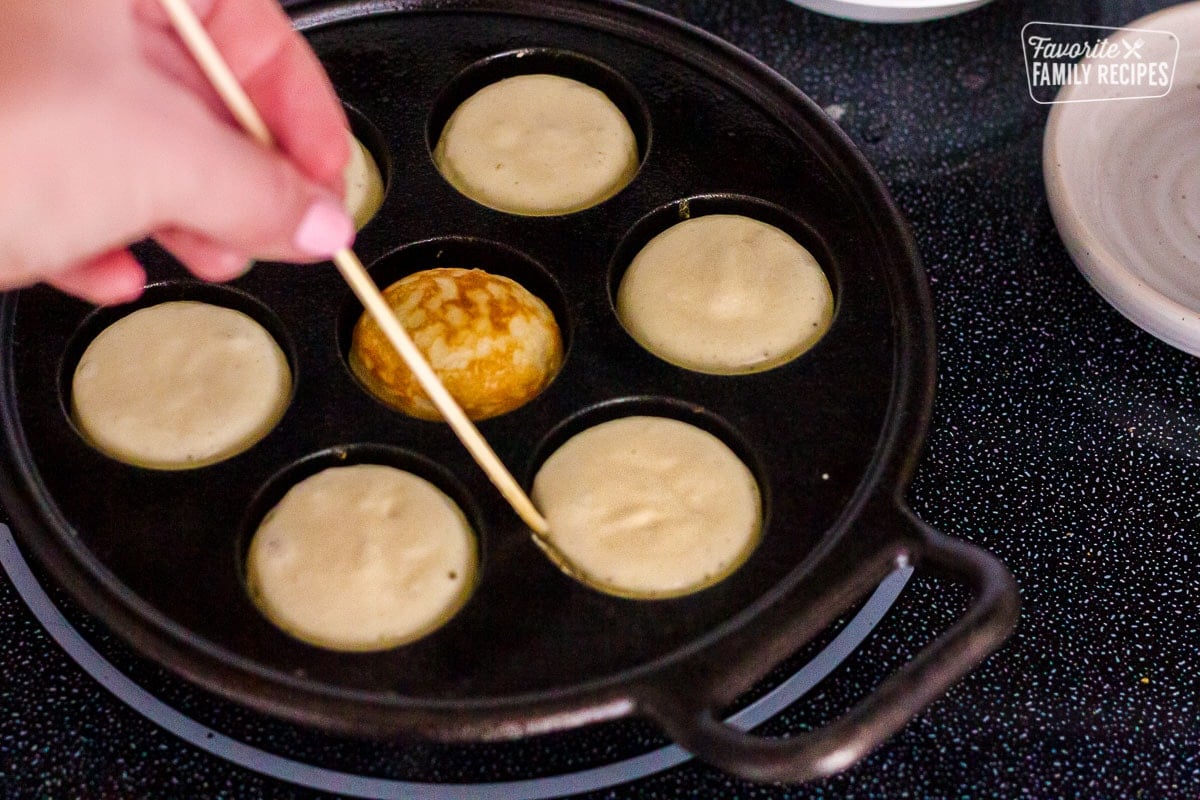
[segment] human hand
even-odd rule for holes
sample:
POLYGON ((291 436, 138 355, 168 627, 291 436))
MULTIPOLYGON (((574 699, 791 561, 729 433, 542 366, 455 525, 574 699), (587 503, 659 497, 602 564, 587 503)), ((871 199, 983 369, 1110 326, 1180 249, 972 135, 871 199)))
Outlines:
POLYGON ((293 261, 322 260, 352 241, 355 228, 342 208, 343 170, 349 156, 346 117, 324 71, 275 0, 190 0, 205 26, 273 132, 280 152, 267 152, 240 131, 172 29, 157 0, 4 0, 0 17, 0 290, 42 281, 100 305, 131 300, 141 292, 146 273, 125 247, 151 235, 201 279, 222 281, 242 274, 252 258, 293 261))

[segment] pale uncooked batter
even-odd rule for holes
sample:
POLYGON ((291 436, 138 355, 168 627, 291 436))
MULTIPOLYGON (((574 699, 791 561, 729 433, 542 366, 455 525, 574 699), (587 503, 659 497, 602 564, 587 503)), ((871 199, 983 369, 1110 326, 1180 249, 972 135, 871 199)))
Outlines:
POLYGON ((465 195, 488 207, 521 215, 553 215, 578 211, 595 205, 617 193, 634 178, 639 158, 636 138, 625 116, 603 92, 578 81, 547 73, 514 76, 485 87, 462 103, 447 121, 434 151, 435 162, 446 179, 465 195))
MULTIPOLYGON (((563 360, 563 341, 553 313, 542 300, 511 279, 476 269, 440 268, 413 273, 388 287, 383 295, 452 396, 472 420, 485 419, 514 410, 540 393, 556 375, 563 360)), ((375 396, 406 414, 436 421, 442 417, 371 315, 364 313, 354 329, 349 359, 351 370, 375 396)))
POLYGON ((779 228, 745 216, 721 214, 696 217, 677 224, 652 239, 635 257, 621 281, 617 295, 617 313, 624 327, 642 346, 667 362, 689 369, 710 374, 744 374, 770 369, 790 361, 811 348, 829 328, 833 312, 833 294, 824 272, 810 252, 779 228))
POLYGON ((448 621, 465 601, 473 586, 477 559, 475 538, 463 513, 451 499, 427 481, 408 472, 379 464, 329 468, 300 482, 267 514, 251 541, 247 562, 247 584, 253 598, 265 615, 280 628, 309 643, 336 650, 363 651, 388 648, 419 638, 448 621))
POLYGON ((351 135, 351 156, 344 171, 345 205, 356 226, 360 230, 372 219, 382 205, 384 198, 384 184, 381 172, 371 153, 358 139, 351 135))
POLYGON ((72 415, 81 433, 96 447, 117 460, 143 467, 166 470, 192 468, 214 463, 246 450, 268 433, 283 415, 291 394, 291 374, 285 355, 269 333, 248 316, 236 310, 198 302, 182 301, 158 304, 129 314, 102 331, 87 347, 74 373, 71 393, 72 415))
POLYGON ((746 465, 717 437, 692 425, 670 418, 633 416, 602 423, 572 437, 547 460, 535 477, 531 498, 546 517, 550 528, 547 538, 581 580, 604 592, 636 598, 659 598, 691 593, 722 580, 744 562, 759 540, 762 514, 759 487, 746 465))

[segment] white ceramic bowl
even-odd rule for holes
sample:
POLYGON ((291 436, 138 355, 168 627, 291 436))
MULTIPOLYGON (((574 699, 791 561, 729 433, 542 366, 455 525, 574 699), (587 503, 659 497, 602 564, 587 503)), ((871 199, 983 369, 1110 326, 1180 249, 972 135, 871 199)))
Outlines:
MULTIPOLYGON (((1044 178, 1053 218, 1073 261, 1099 294, 1137 325, 1171 345, 1200 356, 1200 1, 1167 8, 1131 23, 1126 27, 1171 32, 1178 38, 1178 58, 1172 88, 1166 96, 1146 99, 1099 99, 1096 86, 1066 86, 1057 97, 1046 128, 1043 153, 1044 178)), ((1110 41, 1145 39, 1142 53, 1146 59, 1171 57, 1172 41, 1164 35, 1145 36, 1128 30, 1109 36, 1110 41)), ((1110 98, 1135 90, 1105 89, 1110 98)))
POLYGON ((847 19, 872 22, 913 22, 946 17, 980 7, 992 0, 790 0, 796 4, 814 11, 847 19))

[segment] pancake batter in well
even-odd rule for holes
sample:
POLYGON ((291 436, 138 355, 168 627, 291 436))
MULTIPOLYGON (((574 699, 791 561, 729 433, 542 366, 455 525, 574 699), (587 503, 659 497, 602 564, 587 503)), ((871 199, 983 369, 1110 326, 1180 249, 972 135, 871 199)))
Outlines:
POLYGON ((535 477, 531 498, 549 521, 549 540, 584 582, 607 593, 636 598, 662 598, 691 593, 724 579, 741 565, 759 541, 762 511, 758 484, 745 464, 717 437, 692 425, 669 418, 634 416, 602 423, 571 438, 546 461, 535 477))
POLYGON ((329 468, 300 482, 267 514, 251 541, 247 563, 248 590, 264 614, 280 628, 309 643, 336 650, 363 651, 388 648, 419 638, 446 622, 463 605, 474 582, 477 543, 465 517, 456 504, 432 484, 408 472, 379 464, 329 468))
POLYGON ((624 115, 603 92, 578 81, 551 74, 530 74, 507 78, 484 88, 462 103, 447 122, 434 151, 434 160, 445 178, 462 193, 488 207, 521 215, 551 215, 569 213, 591 207, 614 195, 630 182, 637 170, 639 157, 635 136, 624 115))
POLYGON ((810 349, 827 331, 833 315, 833 295, 826 276, 812 254, 781 229, 741 215, 707 215, 680 222, 652 239, 632 261, 617 290, 617 312, 623 326, 645 349, 676 366, 711 374, 742 374, 762 371, 784 364, 810 349))
POLYGON ((358 139, 351 135, 350 159, 344 171, 345 205, 357 229, 361 230, 373 217, 378 211, 384 201, 384 185, 380 169, 369 151, 358 139))
POLYGON ((165 303, 135 311, 105 329, 88 346, 74 372, 71 397, 72 415, 84 438, 111 457, 137 466, 168 470, 205 466, 242 452, 264 437, 284 414, 291 393, 291 374, 285 355, 270 334, 248 316, 236 310, 198 302, 182 301, 165 303))
MULTIPOLYGON (((563 358, 562 338, 553 314, 545 303, 510 278, 478 270, 440 268, 414 273, 389 286, 382 294, 452 396, 472 420, 485 419, 514 410, 538 395, 557 374, 563 358)), ((375 396, 408 415, 429 420, 441 420, 440 414, 370 314, 364 313, 354 329, 349 359, 352 371, 375 396)))

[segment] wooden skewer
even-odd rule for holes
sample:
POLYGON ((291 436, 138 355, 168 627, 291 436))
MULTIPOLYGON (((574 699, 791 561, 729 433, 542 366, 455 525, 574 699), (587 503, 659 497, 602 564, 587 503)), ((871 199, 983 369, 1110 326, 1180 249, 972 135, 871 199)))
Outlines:
MULTIPOLYGON (((459 439, 519 516, 538 536, 539 544, 549 530, 547 522, 481 434, 447 390, 396 317, 358 258, 350 248, 344 248, 332 256, 334 263, 359 300, 376 321, 459 439)), ((160 0, 176 31, 222 99, 244 130, 263 146, 274 149, 275 140, 258 111, 217 49, 187 0, 160 0)))

